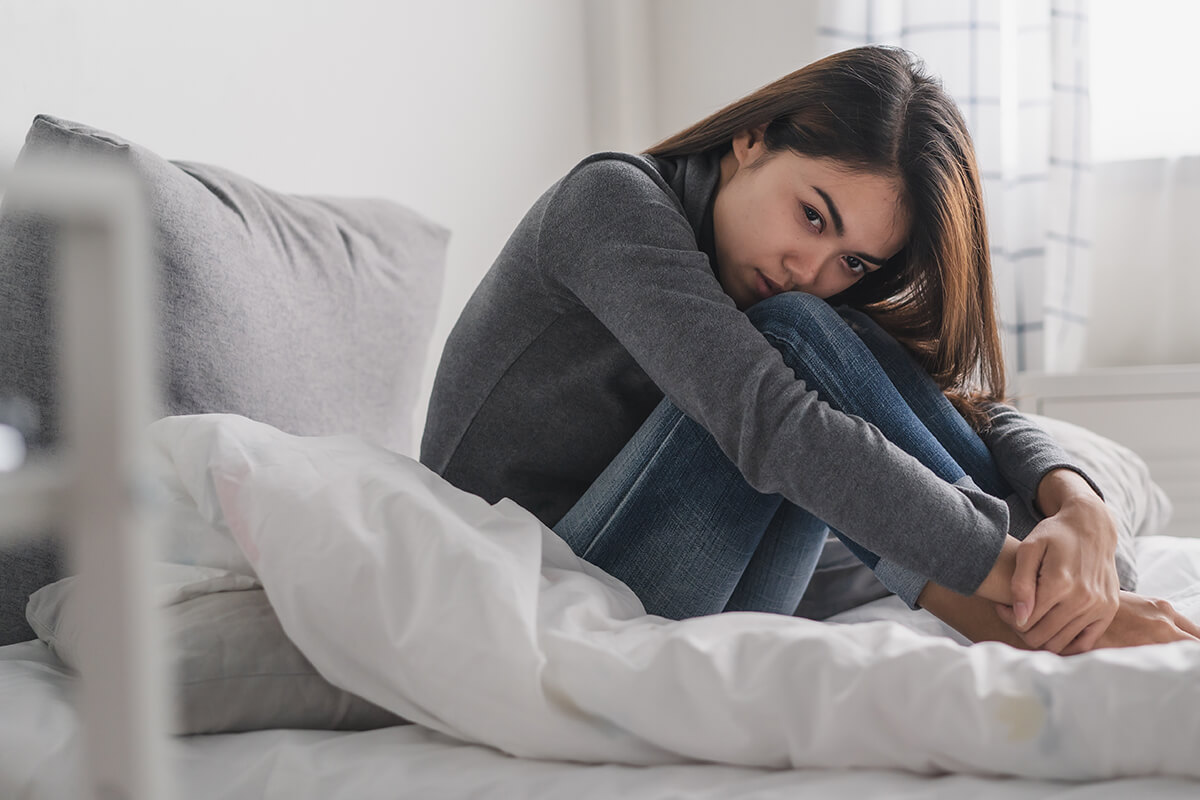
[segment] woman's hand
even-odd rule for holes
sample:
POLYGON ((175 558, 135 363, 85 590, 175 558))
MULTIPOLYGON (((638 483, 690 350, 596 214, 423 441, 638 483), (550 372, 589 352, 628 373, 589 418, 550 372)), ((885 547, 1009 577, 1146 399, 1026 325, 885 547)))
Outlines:
POLYGON ((1079 494, 1065 501, 1054 514, 1041 521, 1018 547, 1012 582, 1013 608, 998 611, 1030 647, 1062 654, 1070 645, 1077 653, 1093 648, 1117 615, 1119 604, 1119 586, 1114 557, 1117 541, 1116 523, 1102 500, 1094 494, 1079 494))
MULTIPOLYGON (((1061 650, 1061 655, 1074 655, 1093 649, 1113 647, 1125 647, 1181 641, 1200 641, 1200 627, 1176 611, 1168 601, 1145 597, 1130 592, 1120 591, 1118 610, 1112 622, 1103 632, 1091 647, 1084 647, 1082 641, 1077 640, 1061 650)), ((997 612, 1003 622, 1015 627, 1015 615, 1011 608, 997 604, 997 612)))

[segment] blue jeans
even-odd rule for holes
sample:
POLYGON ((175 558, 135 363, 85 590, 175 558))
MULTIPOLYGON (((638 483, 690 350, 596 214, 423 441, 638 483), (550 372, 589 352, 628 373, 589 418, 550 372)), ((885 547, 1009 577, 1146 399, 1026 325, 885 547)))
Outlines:
MULTIPOLYGON (((830 529, 813 514, 775 494, 761 494, 751 487, 705 429, 665 399, 554 529, 578 555, 625 582, 639 596, 649 613, 679 619, 737 609, 793 614, 810 579, 830 529)), ((981 489, 1002 499, 1011 494, 986 445, 907 351, 863 313, 845 306, 835 309, 819 297, 789 291, 762 301, 746 311, 748 318, 779 351, 800 380, 832 407, 874 423, 886 437, 950 483, 969 475, 981 489)), ((833 530, 858 559, 881 575, 879 557, 833 530)))

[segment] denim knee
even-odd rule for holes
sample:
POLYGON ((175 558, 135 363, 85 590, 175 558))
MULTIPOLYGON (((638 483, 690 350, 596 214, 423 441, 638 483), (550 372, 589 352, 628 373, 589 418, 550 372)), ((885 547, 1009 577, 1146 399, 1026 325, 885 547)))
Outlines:
POLYGON ((826 340, 836 340, 841 337, 854 336, 849 324, 834 307, 821 298, 804 292, 791 291, 781 293, 758 302, 746 310, 746 315, 758 330, 780 341, 794 341, 799 338, 811 341, 826 340))
POLYGON ((870 331, 875 335, 890 338, 879 324, 866 313, 858 309, 853 308, 847 305, 839 305, 836 310, 852 329, 859 333, 870 331))

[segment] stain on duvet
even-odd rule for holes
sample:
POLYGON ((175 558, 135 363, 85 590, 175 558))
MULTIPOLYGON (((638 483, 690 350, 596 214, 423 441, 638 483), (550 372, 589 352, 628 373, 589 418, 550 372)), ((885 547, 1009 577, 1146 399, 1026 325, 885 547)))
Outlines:
POLYGON ((1032 740, 1042 732, 1047 719, 1046 708, 1041 698, 1030 695, 991 697, 990 704, 993 718, 1005 729, 1007 741, 1017 743, 1032 740))

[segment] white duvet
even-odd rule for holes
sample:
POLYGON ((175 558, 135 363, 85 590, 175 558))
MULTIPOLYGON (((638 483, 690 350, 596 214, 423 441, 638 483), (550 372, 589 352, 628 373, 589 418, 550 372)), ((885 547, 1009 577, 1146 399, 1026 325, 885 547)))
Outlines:
MULTIPOLYGON (((647 615, 627 587, 584 562, 534 517, 507 499, 494 505, 456 489, 415 461, 348 437, 301 438, 234 415, 170 417, 152 425, 157 470, 181 519, 166 544, 166 558, 256 573, 290 638, 331 682, 436 731, 526 757, 637 764, 706 761, 769 767, 876 767, 1074 779, 1160 774, 1200 777, 1200 645, 1180 644, 1104 651, 1068 658, 988 644, 966 647, 888 622, 838 626, 766 614, 725 614, 677 622, 647 615)), ((1200 617, 1200 541, 1171 540, 1190 565, 1177 582, 1176 608, 1200 617)))

